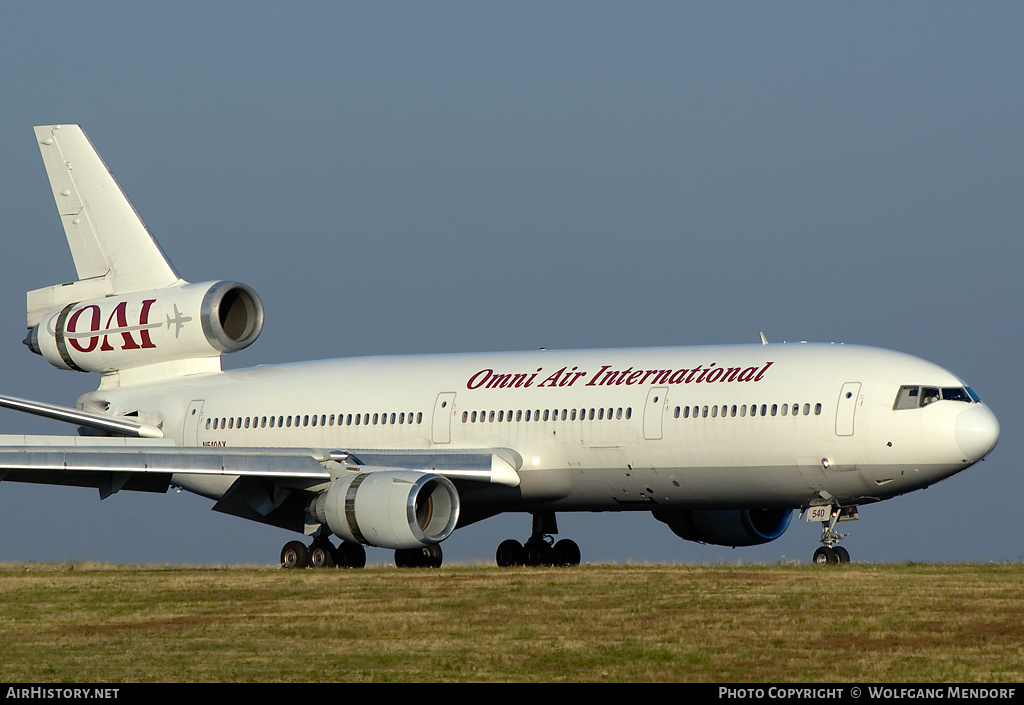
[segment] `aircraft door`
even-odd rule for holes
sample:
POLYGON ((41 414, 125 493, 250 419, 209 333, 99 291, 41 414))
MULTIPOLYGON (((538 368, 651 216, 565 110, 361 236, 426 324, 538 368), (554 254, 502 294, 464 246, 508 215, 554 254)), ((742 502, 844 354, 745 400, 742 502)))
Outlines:
POLYGON ((841 436, 852 436, 854 432, 854 424, 856 408, 859 404, 859 397, 860 383, 849 382, 844 384, 840 393, 837 406, 836 421, 836 435, 841 436))
POLYGON ((662 438, 663 434, 662 426, 663 412, 666 400, 668 387, 659 387, 649 390, 644 412, 644 438, 650 440, 657 440, 662 438))
POLYGON ((194 446, 198 445, 198 433, 200 422, 202 418, 202 409, 204 404, 204 400, 193 400, 189 405, 185 417, 183 431, 183 443, 187 446, 194 446))
POLYGON ((454 401, 456 396, 456 392, 443 392, 438 395, 435 404, 432 421, 432 439, 435 444, 449 443, 451 439, 450 434, 450 429, 451 419, 454 413, 454 401))

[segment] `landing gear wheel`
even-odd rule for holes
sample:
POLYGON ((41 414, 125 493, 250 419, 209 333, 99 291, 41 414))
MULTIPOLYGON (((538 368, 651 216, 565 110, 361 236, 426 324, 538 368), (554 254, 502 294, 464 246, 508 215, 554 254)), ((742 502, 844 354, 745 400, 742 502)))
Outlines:
POLYGON ((333 552, 335 565, 340 568, 362 568, 365 566, 366 558, 365 550, 361 544, 347 541, 343 541, 333 552))
POLYGON ((396 566, 401 568, 422 567, 438 568, 442 565, 443 559, 442 550, 440 546, 435 544, 420 548, 408 549, 396 549, 395 554, 395 562, 396 566))
POLYGON ((496 562, 499 567, 504 567, 519 566, 524 564, 526 559, 525 549, 521 543, 513 539, 508 539, 499 544, 496 553, 496 562))
POLYGON ((563 566, 579 566, 581 559, 581 555, 579 547, 574 541, 567 539, 563 539, 554 544, 553 551, 553 559, 554 565, 563 566))
POLYGON ((552 565, 554 553, 553 547, 543 539, 537 539, 531 538, 527 543, 525 547, 526 555, 526 564, 531 566, 548 565, 552 565))
POLYGON ((333 567, 335 563, 333 555, 334 551, 333 547, 327 542, 314 542, 308 549, 309 555, 308 559, 310 567, 319 568, 333 567))
POLYGON ((839 557, 835 550, 828 546, 824 546, 819 548, 814 552, 812 562, 819 565, 832 564, 839 564, 839 557))
POLYGON ((309 566, 309 552, 306 546, 302 543, 298 541, 291 541, 284 545, 281 554, 281 563, 283 567, 288 569, 303 568, 309 566))
POLYGON ((837 555, 839 563, 844 564, 849 564, 851 561, 849 552, 844 547, 840 546, 834 546, 833 550, 837 555))

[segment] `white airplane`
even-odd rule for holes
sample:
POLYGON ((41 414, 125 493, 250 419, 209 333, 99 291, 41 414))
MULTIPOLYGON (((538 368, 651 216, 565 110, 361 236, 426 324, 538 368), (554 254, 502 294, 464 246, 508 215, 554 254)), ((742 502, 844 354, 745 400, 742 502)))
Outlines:
POLYGON ((263 305, 251 287, 233 282, 188 283, 172 268, 78 125, 36 126, 35 133, 79 277, 77 281, 28 292, 26 345, 59 369, 100 373, 99 388, 80 397, 75 408, 4 397, 0 405, 76 425, 80 436, 0 436, 0 480, 95 487, 103 498, 121 490, 164 492, 173 486, 211 498, 215 510, 287 529, 310 538, 285 544, 280 557, 285 567, 363 566, 366 546, 394 549, 398 566, 441 565, 440 545, 454 530, 506 511, 532 514, 532 532, 525 544, 509 538, 497 547, 497 564, 578 564, 581 552, 572 540, 555 541, 557 512, 646 511, 687 541, 743 547, 775 540, 786 530, 796 509, 823 527, 814 563, 849 562, 835 524, 858 516, 857 507, 923 488, 967 469, 993 451, 999 436, 998 420, 962 380, 932 363, 897 352, 842 344, 763 344, 726 346, 368 357, 222 371, 220 355, 248 347, 262 331, 263 305))

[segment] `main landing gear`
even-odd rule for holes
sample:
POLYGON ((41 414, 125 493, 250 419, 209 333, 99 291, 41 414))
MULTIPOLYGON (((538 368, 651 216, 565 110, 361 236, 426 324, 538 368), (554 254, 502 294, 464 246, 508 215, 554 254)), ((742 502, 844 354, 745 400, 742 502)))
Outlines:
POLYGON ((335 548, 328 539, 316 538, 308 547, 300 541, 293 541, 286 543, 281 552, 281 565, 285 568, 326 568, 330 567, 349 568, 361 568, 365 566, 366 558, 363 546, 356 543, 345 541, 335 548))
POLYGON ((834 564, 847 564, 851 561, 849 552, 843 547, 836 544, 847 535, 839 533, 835 530, 836 523, 841 520, 858 520, 859 516, 856 507, 846 507, 842 508, 832 507, 828 519, 822 521, 822 535, 820 540, 824 545, 815 551, 812 558, 812 563, 819 565, 834 564))
POLYGON ((496 562, 499 567, 505 567, 525 565, 572 566, 579 565, 581 558, 579 547, 574 541, 566 539, 555 542, 550 534, 558 533, 554 512, 533 513, 533 526, 531 537, 526 541, 525 545, 514 539, 508 539, 499 544, 496 553, 496 562))
MULTIPOLYGON (((285 568, 364 568, 366 561, 365 547, 357 543, 345 541, 335 548, 328 539, 317 538, 308 546, 299 541, 288 542, 283 548, 281 554, 281 565, 285 568)), ((437 544, 414 549, 399 549, 395 551, 395 565, 400 568, 417 567, 440 567, 442 563, 442 548, 437 544)))

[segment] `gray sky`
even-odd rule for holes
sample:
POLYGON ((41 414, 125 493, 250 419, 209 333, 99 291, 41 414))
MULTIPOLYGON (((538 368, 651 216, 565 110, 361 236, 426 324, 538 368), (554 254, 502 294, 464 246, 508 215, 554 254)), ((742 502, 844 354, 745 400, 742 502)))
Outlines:
MULTIPOLYGON (((475 2, 135 3, 7 2, 0 5, 0 202, 7 253, 0 285, 0 393, 66 404, 97 385, 97 377, 57 370, 24 349, 24 294, 75 277, 31 126, 62 122, 81 124, 179 271, 188 280, 236 279, 256 288, 266 307, 265 332, 250 349, 224 358, 225 367, 368 354, 703 344, 795 340, 859 343, 899 350, 931 360, 963 377, 998 414, 1003 438, 989 460, 937 486, 861 510, 861 522, 842 524, 854 561, 1018 561, 1018 511, 1024 485, 1013 459, 1022 455, 1019 362, 1024 163, 1023 6, 1019 3, 731 3, 475 2)), ((101 502, 92 490, 0 484, 0 560, 272 564, 290 533, 210 512, 211 501, 186 494, 121 493, 101 502)), ((784 538, 762 547, 736 550, 687 544, 646 514, 559 514, 560 529, 579 543, 585 560, 711 562, 809 560, 820 526, 795 521, 784 538)), ((446 560, 490 560, 502 538, 529 536, 528 514, 484 521, 444 542, 446 560)), ((66 433, 70 427, 2 411, 0 432, 66 433)), ((391 561, 390 552, 369 550, 370 562, 391 561)))

